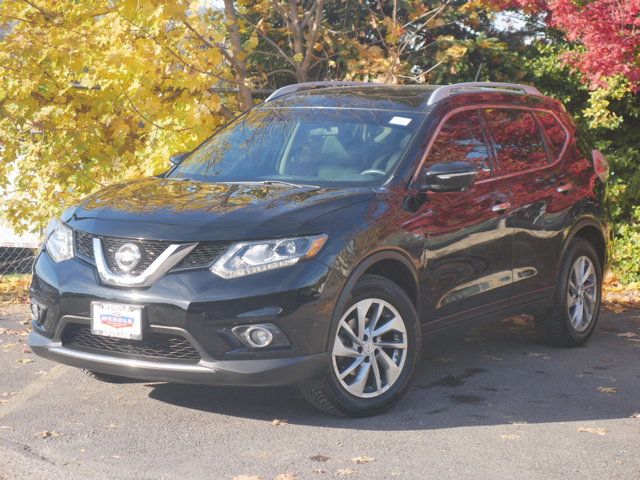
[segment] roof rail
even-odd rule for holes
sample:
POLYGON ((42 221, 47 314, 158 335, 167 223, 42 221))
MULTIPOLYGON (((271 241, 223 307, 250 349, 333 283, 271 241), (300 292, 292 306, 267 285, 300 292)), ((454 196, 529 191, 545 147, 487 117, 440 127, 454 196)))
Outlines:
POLYGON ((317 82, 307 82, 288 85, 280 88, 273 92, 264 102, 268 102, 280 97, 300 91, 334 87, 355 86, 364 86, 381 85, 371 82, 341 81, 319 81, 317 82))
POLYGON ((510 91, 519 91, 526 94, 533 95, 541 95, 540 91, 535 87, 527 85, 511 83, 491 82, 466 82, 442 86, 437 88, 430 97, 427 103, 428 105, 432 105, 454 93, 456 90, 469 89, 494 89, 510 91))

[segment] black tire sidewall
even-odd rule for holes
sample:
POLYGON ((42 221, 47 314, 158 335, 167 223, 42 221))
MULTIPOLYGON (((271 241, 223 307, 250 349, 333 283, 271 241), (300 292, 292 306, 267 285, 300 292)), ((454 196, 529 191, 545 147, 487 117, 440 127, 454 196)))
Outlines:
POLYGON ((338 329, 338 324, 344 313, 356 303, 367 298, 378 298, 391 304, 399 313, 404 321, 407 332, 407 356, 401 375, 389 389, 380 396, 372 398, 359 398, 347 392, 336 377, 331 360, 331 364, 324 381, 328 391, 335 401, 345 413, 354 416, 374 414, 386 410, 403 396, 409 386, 413 371, 421 350, 421 342, 420 331, 417 313, 411 301, 404 291, 394 283, 382 277, 366 275, 355 284, 342 308, 334 314, 328 351, 332 351, 334 339, 338 329))

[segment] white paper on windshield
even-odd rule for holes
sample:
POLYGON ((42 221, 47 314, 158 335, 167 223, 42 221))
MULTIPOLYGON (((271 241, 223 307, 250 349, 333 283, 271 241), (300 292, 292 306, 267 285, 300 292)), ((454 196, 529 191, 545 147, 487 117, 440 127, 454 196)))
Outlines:
POLYGON ((389 120, 389 124, 404 126, 408 126, 412 119, 406 117, 394 116, 389 120))

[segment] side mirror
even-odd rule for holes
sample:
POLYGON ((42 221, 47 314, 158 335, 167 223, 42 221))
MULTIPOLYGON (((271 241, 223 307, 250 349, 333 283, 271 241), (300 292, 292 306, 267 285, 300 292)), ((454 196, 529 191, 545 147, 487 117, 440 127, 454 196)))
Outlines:
POLYGON ((450 163, 442 163, 434 164, 424 170, 420 184, 418 187, 421 190, 442 192, 465 191, 473 184, 479 174, 476 166, 467 162, 452 162, 450 163))
POLYGON ((170 161, 172 165, 177 165, 181 163, 191 152, 182 152, 173 155, 170 157, 170 161))

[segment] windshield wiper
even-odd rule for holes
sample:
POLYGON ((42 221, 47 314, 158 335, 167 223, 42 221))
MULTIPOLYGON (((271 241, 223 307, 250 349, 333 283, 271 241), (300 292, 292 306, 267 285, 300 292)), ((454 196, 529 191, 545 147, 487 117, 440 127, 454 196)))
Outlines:
POLYGON ((264 185, 268 186, 273 185, 280 185, 287 186, 295 188, 313 188, 317 189, 321 187, 315 185, 294 183, 281 180, 260 180, 256 181, 227 181, 219 182, 217 183, 236 184, 241 184, 264 185))

